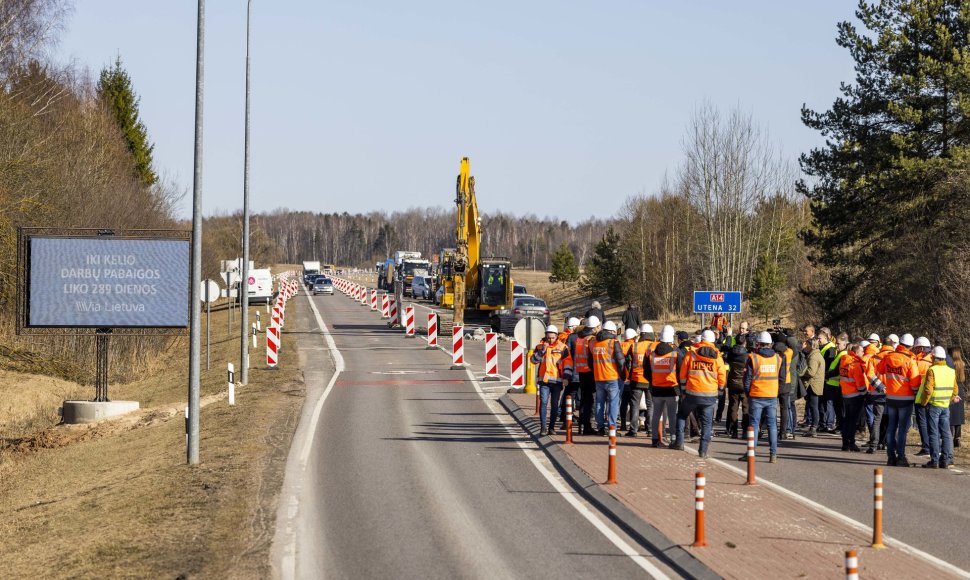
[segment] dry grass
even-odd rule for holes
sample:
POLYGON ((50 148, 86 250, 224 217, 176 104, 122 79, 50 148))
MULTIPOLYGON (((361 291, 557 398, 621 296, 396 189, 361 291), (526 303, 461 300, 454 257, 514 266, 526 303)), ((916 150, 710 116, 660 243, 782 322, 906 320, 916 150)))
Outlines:
MULTIPOLYGON (((269 575, 268 555, 285 458, 302 403, 303 386, 295 365, 268 372, 254 359, 248 386, 237 391, 237 405, 229 408, 225 400, 225 362, 238 356, 238 343, 226 337, 226 312, 213 314, 212 370, 206 372, 203 354, 200 466, 186 467, 183 410, 186 401, 187 361, 184 348, 166 353, 153 375, 135 383, 109 386, 111 398, 140 400, 143 409, 136 415, 91 426, 55 426, 49 409, 63 397, 91 397, 91 388, 37 376, 6 375, 0 385, 5 433, 0 442, 0 533, 5 539, 0 562, 5 577, 265 577, 269 575)), ((284 349, 296 353, 292 335, 284 334, 284 349)))

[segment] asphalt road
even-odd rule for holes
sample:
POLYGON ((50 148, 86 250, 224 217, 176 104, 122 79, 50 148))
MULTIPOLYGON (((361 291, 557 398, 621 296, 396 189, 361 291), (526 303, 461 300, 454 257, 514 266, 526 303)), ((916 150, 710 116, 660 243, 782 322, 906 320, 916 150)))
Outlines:
MULTIPOLYGON (((559 477, 538 450, 505 413, 496 414, 491 395, 482 395, 464 370, 450 371, 451 358, 439 350, 426 350, 423 338, 404 339, 400 330, 389 330, 377 315, 341 295, 310 297, 329 329, 345 365, 322 406, 297 493, 299 500, 283 508, 302 515, 293 519, 295 542, 292 571, 297 578, 441 578, 650 577, 649 569, 672 575, 663 565, 601 517, 581 514, 586 505, 577 495, 555 484, 559 477)), ((305 332, 305 368, 309 392, 319 392, 332 372, 320 332, 300 322, 286 331, 305 332)), ((305 294, 296 299, 297 322, 314 319, 305 294)), ((481 342, 467 346, 472 361, 480 361, 481 342)))
MULTIPOLYGON (((757 475, 871 527, 873 515, 873 468, 882 468, 884 475, 884 535, 894 538, 966 570, 970 570, 970 550, 967 546, 967 533, 970 526, 970 466, 958 464, 954 470, 887 467, 885 451, 873 454, 842 452, 840 435, 821 435, 814 438, 799 437, 794 440, 779 441, 779 462, 774 465, 767 463, 767 438, 759 442, 758 451, 757 475)), ((716 437, 711 445, 711 456, 744 467, 737 459, 745 450, 745 441, 716 437)), ((921 465, 927 458, 915 457, 918 447, 910 447, 907 454, 910 460, 918 460, 921 465)), ((715 425, 715 431, 723 430, 722 425, 715 425)))

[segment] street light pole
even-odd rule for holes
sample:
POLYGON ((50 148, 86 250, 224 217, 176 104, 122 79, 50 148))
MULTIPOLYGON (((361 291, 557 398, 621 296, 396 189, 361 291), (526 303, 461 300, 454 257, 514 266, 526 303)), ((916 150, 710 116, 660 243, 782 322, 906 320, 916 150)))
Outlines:
POLYGON ((187 463, 191 465, 199 464, 199 424, 200 402, 201 306, 202 238, 202 170, 204 61, 204 22, 205 0, 198 0, 196 83, 195 128, 193 195, 192 236, 192 272, 190 326, 189 379, 188 392, 187 443, 187 463))
POLYGON ((250 191, 249 184, 250 162, 250 113, 251 91, 250 75, 251 65, 250 48, 252 0, 247 1, 246 65, 245 96, 244 164, 243 191, 243 251, 240 304, 241 308, 240 353, 240 365, 241 369, 240 384, 248 384, 248 377, 250 333, 248 312, 250 237, 250 210, 249 205, 250 191))

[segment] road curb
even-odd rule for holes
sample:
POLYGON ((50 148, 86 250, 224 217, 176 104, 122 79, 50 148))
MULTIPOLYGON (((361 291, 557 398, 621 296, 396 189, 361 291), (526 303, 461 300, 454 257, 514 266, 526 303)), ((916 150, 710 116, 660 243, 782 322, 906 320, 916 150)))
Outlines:
POLYGON ((536 441, 558 470, 575 490, 625 532, 666 564, 685 577, 701 579, 718 579, 722 577, 696 558, 681 546, 673 542, 658 530, 620 502, 617 498, 605 491, 570 459, 560 446, 547 436, 539 437, 537 424, 506 394, 498 400, 507 411, 536 441))

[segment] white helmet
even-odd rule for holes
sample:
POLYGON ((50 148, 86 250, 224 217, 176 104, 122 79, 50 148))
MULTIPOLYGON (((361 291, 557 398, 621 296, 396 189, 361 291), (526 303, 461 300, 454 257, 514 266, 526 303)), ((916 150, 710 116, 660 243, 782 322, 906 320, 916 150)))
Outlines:
MULTIPOLYGON (((617 328, 616 324, 612 321, 608 321, 603 324, 603 325, 602 329, 605 331, 616 332, 617 328)), ((594 318, 596 317, 592 317, 590 318, 594 318)))
POLYGON ((580 320, 574 317, 570 317, 566 322, 566 327, 569 329, 573 329, 580 325, 580 320))
POLYGON ((937 346, 933 348, 933 357, 937 359, 941 359, 946 360, 946 353, 945 349, 941 346, 937 346))
POLYGON ((887 343, 895 347, 895 346, 899 344, 900 340, 898 336, 895 334, 890 334, 887 338, 887 343))
POLYGON ((589 316, 587 320, 586 326, 590 328, 594 328, 599 326, 600 324, 600 320, 595 316, 589 316))
POLYGON ((554 325, 548 325, 546 328, 546 333, 553 333, 558 334, 558 328, 554 325))
POLYGON ((929 348, 932 346, 930 342, 927 337, 923 336, 917 338, 915 342, 915 347, 922 347, 929 348))
POLYGON ((871 343, 880 343, 881 341, 879 335, 875 333, 873 333, 868 337, 868 341, 871 343))
POLYGON ((871 343, 867 340, 863 340, 858 344, 863 348, 867 348, 871 343))
POLYGON ((901 337, 900 342, 902 345, 908 348, 912 348, 914 344, 914 339, 912 335, 907 333, 901 337))
POLYGON ((716 340, 714 333, 710 330, 704 330, 701 336, 701 340, 705 342, 712 343, 716 340))
POLYGON ((654 331, 653 326, 647 323, 645 323, 641 325, 640 330, 641 333, 653 333, 654 331))
POLYGON ((673 343, 675 339, 675 333, 674 328, 670 325, 665 325, 662 329, 660 336, 660 342, 669 343, 673 343))
POLYGON ((774 344, 771 335, 766 331, 762 331, 758 336, 758 344, 765 344, 769 345, 774 344))
POLYGON ((637 332, 635 329, 631 328, 627 328, 626 330, 625 328, 624 336, 627 340, 635 338, 637 336, 637 332))

